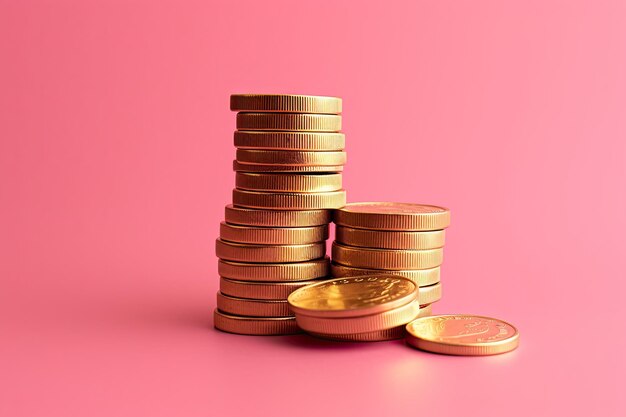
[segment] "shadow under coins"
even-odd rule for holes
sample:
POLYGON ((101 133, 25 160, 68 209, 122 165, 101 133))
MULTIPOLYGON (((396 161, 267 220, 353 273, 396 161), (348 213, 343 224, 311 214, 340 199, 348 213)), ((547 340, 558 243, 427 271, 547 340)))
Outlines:
POLYGON ((303 333, 302 334, 287 336, 280 336, 276 338, 276 343, 281 343, 298 349, 321 350, 355 350, 370 349, 386 345, 386 346, 395 345, 404 345, 404 340, 403 339, 375 342, 360 342, 338 341, 330 340, 311 336, 303 333))

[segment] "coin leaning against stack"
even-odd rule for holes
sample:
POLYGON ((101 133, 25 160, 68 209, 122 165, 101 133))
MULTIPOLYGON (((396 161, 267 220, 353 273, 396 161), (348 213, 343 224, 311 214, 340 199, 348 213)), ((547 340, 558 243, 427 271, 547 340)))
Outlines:
POLYGON ((214 314, 215 328, 232 333, 263 335, 297 333, 299 329, 287 302, 288 295, 299 288, 329 277, 329 259, 326 255, 326 243, 331 215, 331 210, 345 205, 346 196, 342 186, 342 171, 346 160, 344 135, 341 131, 341 99, 334 97, 242 94, 231 96, 231 110, 237 111, 237 129, 233 137, 237 153, 234 164, 236 187, 233 191, 233 204, 226 207, 225 220, 220 226, 220 237, 216 243, 216 253, 219 258, 220 291, 217 296, 217 308, 214 314))
POLYGON ((404 326, 417 318, 430 314, 430 307, 420 308, 418 297, 418 287, 414 282, 401 276, 385 274, 376 274, 328 280, 301 288, 290 294, 288 300, 291 310, 295 313, 298 326, 305 331, 315 336, 340 341, 379 341, 395 339, 404 337, 404 326))
POLYGON ((332 249, 331 275, 337 278, 373 274, 391 274, 406 277, 419 287, 419 303, 423 306, 429 306, 441 299, 440 267, 443 261, 443 248, 445 241, 445 230, 450 224, 450 213, 448 209, 436 206, 402 203, 376 202, 372 203, 353 203, 335 211, 333 220, 336 224, 336 234, 332 249))

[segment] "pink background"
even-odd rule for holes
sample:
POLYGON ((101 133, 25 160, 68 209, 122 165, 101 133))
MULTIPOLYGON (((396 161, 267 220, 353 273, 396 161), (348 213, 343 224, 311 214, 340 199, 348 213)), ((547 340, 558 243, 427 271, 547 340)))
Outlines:
POLYGON ((2 1, 0 8, 0 416, 58 416, 379 415, 624 415, 626 237, 626 4, 621 1, 494 1, 323 2, 145 1, 2 1), (360 345, 324 343, 305 336, 262 338, 236 336, 213 331, 211 314, 218 284, 213 246, 225 205, 231 200, 234 116, 229 110, 229 94, 236 92, 283 92, 338 95, 344 99, 344 122, 349 158, 344 180, 350 201, 385 200, 442 204, 453 210, 443 268, 444 296, 436 312, 470 312, 508 319, 522 330, 521 348, 511 354, 485 358, 445 357, 409 349, 400 342, 360 345))

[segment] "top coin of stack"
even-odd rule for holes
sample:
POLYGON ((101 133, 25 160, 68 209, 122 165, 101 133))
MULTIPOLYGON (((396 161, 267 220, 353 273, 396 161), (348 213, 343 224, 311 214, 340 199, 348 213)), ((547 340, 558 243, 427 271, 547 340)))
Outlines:
POLYGON ((225 220, 220 227, 220 238, 215 245, 219 262, 220 288, 215 316, 215 327, 232 333, 266 335, 298 332, 294 316, 288 307, 287 296, 296 289, 329 277, 329 260, 326 256, 326 243, 331 215, 330 209, 344 206, 346 197, 342 185, 342 169, 345 162, 344 136, 341 132, 341 98, 282 95, 232 95, 230 109, 238 111, 235 144, 237 148, 237 159, 234 163, 236 174, 236 187, 233 193, 233 204, 226 207, 225 220))
POLYGON ((244 94, 231 96, 231 110, 237 111, 237 129, 234 140, 237 152, 234 168, 236 172, 236 188, 233 192, 233 201, 236 206, 260 209, 303 210, 312 209, 333 209, 345 206, 346 196, 342 186, 341 172, 346 161, 345 137, 341 131, 341 120, 342 102, 340 98, 297 95, 267 95, 244 94))
POLYGON ((406 277, 419 286, 419 301, 422 306, 429 305, 441 299, 440 266, 443 261, 443 249, 445 237, 445 230, 450 224, 450 213, 448 209, 436 206, 402 203, 374 202, 376 203, 355 203, 349 204, 333 213, 336 226, 336 239, 333 244, 331 273, 335 277, 344 277, 377 273, 395 274, 406 277))

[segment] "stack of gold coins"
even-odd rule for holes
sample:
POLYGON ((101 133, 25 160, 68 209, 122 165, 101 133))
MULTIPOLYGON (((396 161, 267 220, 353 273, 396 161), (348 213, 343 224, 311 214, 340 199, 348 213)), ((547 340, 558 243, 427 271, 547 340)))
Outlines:
POLYGON ((331 273, 333 277, 344 277, 384 273, 407 277, 419 287, 419 303, 425 311, 442 296, 442 286, 440 282, 440 269, 443 259, 443 249, 445 238, 445 230, 450 224, 450 213, 448 209, 436 206, 402 203, 374 202, 376 203, 352 203, 334 212, 334 221, 336 225, 336 234, 332 249, 332 258, 331 273))
POLYGON ((292 292, 288 299, 291 310, 295 313, 298 326, 305 331, 313 335, 339 341, 380 341, 400 338, 404 336, 404 325, 430 311, 428 307, 420 313, 417 284, 408 279, 397 275, 379 274, 353 277, 332 279, 304 287, 292 292))
POLYGON ((233 191, 233 204, 226 207, 225 220, 221 225, 216 250, 219 261, 220 288, 214 318, 215 328, 232 333, 263 335, 296 333, 298 329, 293 314, 289 309, 287 298, 292 291, 323 278, 329 278, 329 260, 326 256, 326 243, 331 215, 331 210, 345 205, 346 195, 342 187, 342 172, 346 157, 344 150, 345 138, 341 130, 341 99, 332 97, 245 94, 231 96, 231 110, 238 111, 234 141, 237 149, 237 159, 233 162, 236 173, 236 187, 233 191))

